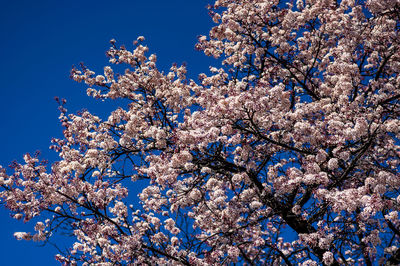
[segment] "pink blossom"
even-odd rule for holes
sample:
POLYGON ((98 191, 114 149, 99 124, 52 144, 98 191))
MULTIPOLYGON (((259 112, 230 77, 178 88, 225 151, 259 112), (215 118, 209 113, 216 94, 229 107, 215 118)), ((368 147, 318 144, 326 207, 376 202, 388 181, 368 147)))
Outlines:
POLYGON ((330 251, 326 252, 323 255, 323 262, 328 265, 331 265, 333 263, 334 259, 332 252, 328 252, 330 251))

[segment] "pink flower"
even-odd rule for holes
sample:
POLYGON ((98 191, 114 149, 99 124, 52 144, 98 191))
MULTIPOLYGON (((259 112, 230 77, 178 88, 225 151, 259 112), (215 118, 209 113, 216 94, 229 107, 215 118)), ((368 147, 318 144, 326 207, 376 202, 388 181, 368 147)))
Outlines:
POLYGON ((328 251, 324 253, 323 256, 323 262, 328 265, 331 265, 334 261, 333 253, 328 251))
POLYGON ((328 167, 330 170, 334 170, 338 168, 339 164, 338 166, 338 159, 334 158, 331 158, 328 162, 328 167))

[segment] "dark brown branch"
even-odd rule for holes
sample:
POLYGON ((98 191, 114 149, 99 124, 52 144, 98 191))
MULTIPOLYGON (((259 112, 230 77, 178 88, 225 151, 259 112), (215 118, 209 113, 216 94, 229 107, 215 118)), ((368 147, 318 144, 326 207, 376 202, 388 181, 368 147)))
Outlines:
POLYGON ((335 187, 342 182, 347 179, 347 178, 350 173, 354 168, 358 162, 359 160, 373 143, 373 136, 371 136, 368 142, 364 144, 364 145, 361 149, 357 155, 352 161, 351 163, 337 180, 329 185, 328 184, 328 189, 331 189, 335 187))
POLYGON ((383 72, 383 70, 388 61, 391 57, 392 55, 393 57, 394 53, 391 53, 391 54, 385 57, 377 72, 375 76, 375 81, 378 80, 383 72))
POLYGON ((190 263, 185 260, 184 260, 181 258, 179 259, 169 254, 159 250, 153 247, 149 246, 145 244, 142 245, 142 246, 147 249, 148 249, 153 252, 154 252, 178 262, 182 263, 184 265, 188 265, 190 266, 190 263))
POLYGON ((400 94, 396 94, 398 95, 395 95, 385 100, 380 101, 378 104, 379 105, 383 105, 388 103, 392 101, 400 98, 400 94))

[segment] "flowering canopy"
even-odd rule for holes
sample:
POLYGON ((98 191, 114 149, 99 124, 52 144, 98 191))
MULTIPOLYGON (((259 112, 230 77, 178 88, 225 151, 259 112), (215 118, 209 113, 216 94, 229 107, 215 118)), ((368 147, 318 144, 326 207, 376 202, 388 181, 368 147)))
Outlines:
POLYGON ((35 233, 14 233, 20 239, 45 241, 59 228, 69 229, 76 239, 68 253, 55 256, 64 264, 84 263, 89 264, 213 265, 220 264, 315 265, 400 264, 400 195, 399 157, 400 153, 400 0, 394 0, 306 0, 290 1, 268 0, 218 0, 208 9, 216 25, 207 36, 200 36, 196 47, 207 55, 220 58, 221 66, 210 68, 211 74, 200 74, 198 82, 187 79, 185 66, 173 65, 168 73, 157 70, 155 54, 148 55, 143 36, 134 42, 133 51, 117 46, 113 39, 108 54, 111 64, 122 64, 128 69, 117 75, 109 65, 100 76, 85 67, 72 70, 72 78, 89 86, 88 95, 100 99, 125 99, 129 104, 114 111, 104 120, 86 111, 75 115, 67 114, 60 100, 60 120, 64 129, 64 139, 54 139, 52 147, 61 158, 50 166, 31 155, 25 155, 23 164, 13 163, 13 174, 0 167, 1 198, 17 219, 30 220, 36 216, 35 233), (143 188, 138 196, 128 194, 137 187, 143 188))

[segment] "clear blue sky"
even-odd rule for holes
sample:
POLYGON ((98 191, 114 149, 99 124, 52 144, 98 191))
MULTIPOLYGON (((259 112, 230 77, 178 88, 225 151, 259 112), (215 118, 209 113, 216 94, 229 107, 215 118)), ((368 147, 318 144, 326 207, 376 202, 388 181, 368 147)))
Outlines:
MULTIPOLYGON (((21 161, 24 153, 40 150, 45 158, 55 159, 56 155, 48 149, 51 137, 61 137, 61 127, 58 123, 58 109, 53 97, 57 96, 68 99, 67 107, 71 113, 84 108, 103 117, 111 110, 112 105, 100 103, 87 97, 85 91, 86 87, 69 79, 69 72, 72 66, 83 62, 90 68, 99 72, 107 62, 105 52, 109 46, 109 40, 115 38, 119 44, 125 44, 128 48, 138 35, 146 36, 146 42, 151 52, 157 54, 161 69, 167 70, 172 63, 187 63, 191 78, 196 78, 199 73, 206 72, 213 61, 194 49, 197 36, 208 32, 212 24, 205 7, 210 0, 117 0, 113 1, 91 0, 56 1, 52 0, 22 1, 18 0, 6 1, 2 0, 0 11, 0 29, 1 33, 0 50, 1 59, 0 68, 1 91, 0 104, 1 124, 0 129, 0 165, 7 166, 13 160, 21 161)), ((0 210, 0 265, 59 265, 54 259, 55 249, 50 246, 38 247, 38 243, 14 240, 13 232, 29 230, 32 226, 10 218, 8 213, 1 205, 0 210)))

